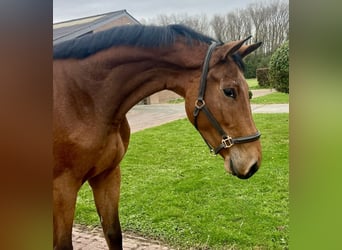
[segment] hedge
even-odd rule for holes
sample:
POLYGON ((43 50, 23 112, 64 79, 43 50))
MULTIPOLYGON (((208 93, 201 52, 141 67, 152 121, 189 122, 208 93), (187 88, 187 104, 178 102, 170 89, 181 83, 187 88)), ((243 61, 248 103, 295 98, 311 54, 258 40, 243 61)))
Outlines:
POLYGON ((267 68, 260 68, 256 70, 256 76, 258 83, 259 86, 262 87, 266 88, 270 87, 269 74, 269 69, 267 68))
POLYGON ((289 93, 289 41, 287 41, 279 47, 273 54, 271 57, 269 65, 269 74, 271 86, 275 88, 277 90, 281 92, 289 93))

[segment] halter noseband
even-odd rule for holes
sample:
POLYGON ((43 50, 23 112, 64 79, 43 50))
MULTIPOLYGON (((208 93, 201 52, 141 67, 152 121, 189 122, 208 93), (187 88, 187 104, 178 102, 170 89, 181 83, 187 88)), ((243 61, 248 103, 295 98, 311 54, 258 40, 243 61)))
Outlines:
POLYGON ((213 42, 209 47, 204 61, 203 70, 200 81, 199 94, 197 99, 195 103, 194 118, 194 125, 196 129, 197 129, 208 146, 211 152, 216 155, 223 149, 232 147, 235 144, 239 144, 246 143, 258 140, 261 135, 259 131, 255 134, 248 136, 233 138, 225 133, 225 132, 207 107, 204 98, 207 81, 207 76, 209 69, 209 63, 213 50, 220 44, 213 42), (201 110, 202 110, 210 122, 215 128, 222 137, 221 144, 215 148, 211 146, 201 133, 198 128, 198 121, 197 123, 198 116, 201 110))

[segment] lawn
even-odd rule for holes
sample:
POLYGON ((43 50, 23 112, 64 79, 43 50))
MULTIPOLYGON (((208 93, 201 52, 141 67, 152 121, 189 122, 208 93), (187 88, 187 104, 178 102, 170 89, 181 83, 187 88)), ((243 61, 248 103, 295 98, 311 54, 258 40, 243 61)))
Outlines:
POLYGON ((261 89, 261 87, 260 87, 256 78, 249 78, 251 79, 246 79, 248 85, 250 90, 261 89))
MULTIPOLYGON (((265 104, 288 103, 289 101, 289 95, 284 93, 276 92, 266 96, 254 98, 251 99, 251 103, 254 104, 265 104)), ((256 77, 251 79, 246 79, 247 82, 250 90, 253 90, 262 89, 258 84, 256 77)), ((172 104, 184 102, 184 99, 182 98, 177 98, 179 99, 171 100, 167 103, 172 104)))
MULTIPOLYGON (((163 240, 168 244, 181 249, 256 249, 288 249, 289 219, 289 193, 288 180, 289 176, 288 145, 288 114, 254 114, 255 121, 262 134, 263 162, 259 171, 251 178, 247 180, 241 180, 225 173, 222 157, 211 157, 205 144, 197 132, 187 120, 180 120, 132 134, 128 152, 122 163, 122 181, 120 211, 120 215, 123 231, 132 232, 147 237, 163 240)), ((91 193, 88 185, 84 185, 77 200, 76 222, 89 225, 99 225, 99 220, 97 216, 91 193)))
POLYGON ((265 95, 265 96, 254 97, 250 100, 251 104, 284 104, 289 103, 289 94, 285 93, 277 92, 273 92, 273 93, 265 95))

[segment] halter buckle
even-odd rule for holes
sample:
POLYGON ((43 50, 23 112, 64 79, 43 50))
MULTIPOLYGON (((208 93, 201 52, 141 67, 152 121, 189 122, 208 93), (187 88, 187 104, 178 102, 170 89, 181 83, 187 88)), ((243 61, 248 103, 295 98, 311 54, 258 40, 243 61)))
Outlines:
POLYGON ((195 103, 195 107, 200 110, 201 109, 206 105, 205 101, 202 99, 197 99, 195 103))
POLYGON ((229 136, 227 136, 222 139, 222 144, 224 147, 225 148, 229 148, 233 146, 234 144, 233 139, 229 136))

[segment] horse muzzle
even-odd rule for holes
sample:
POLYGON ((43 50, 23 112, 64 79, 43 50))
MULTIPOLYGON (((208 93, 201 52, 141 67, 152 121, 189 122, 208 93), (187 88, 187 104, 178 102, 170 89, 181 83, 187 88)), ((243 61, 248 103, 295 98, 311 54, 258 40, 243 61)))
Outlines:
POLYGON ((258 170, 260 165, 259 161, 253 161, 246 166, 248 167, 239 167, 236 162, 233 161, 230 157, 226 157, 224 164, 226 171, 231 174, 241 179, 247 179, 254 175, 257 171, 258 170))

